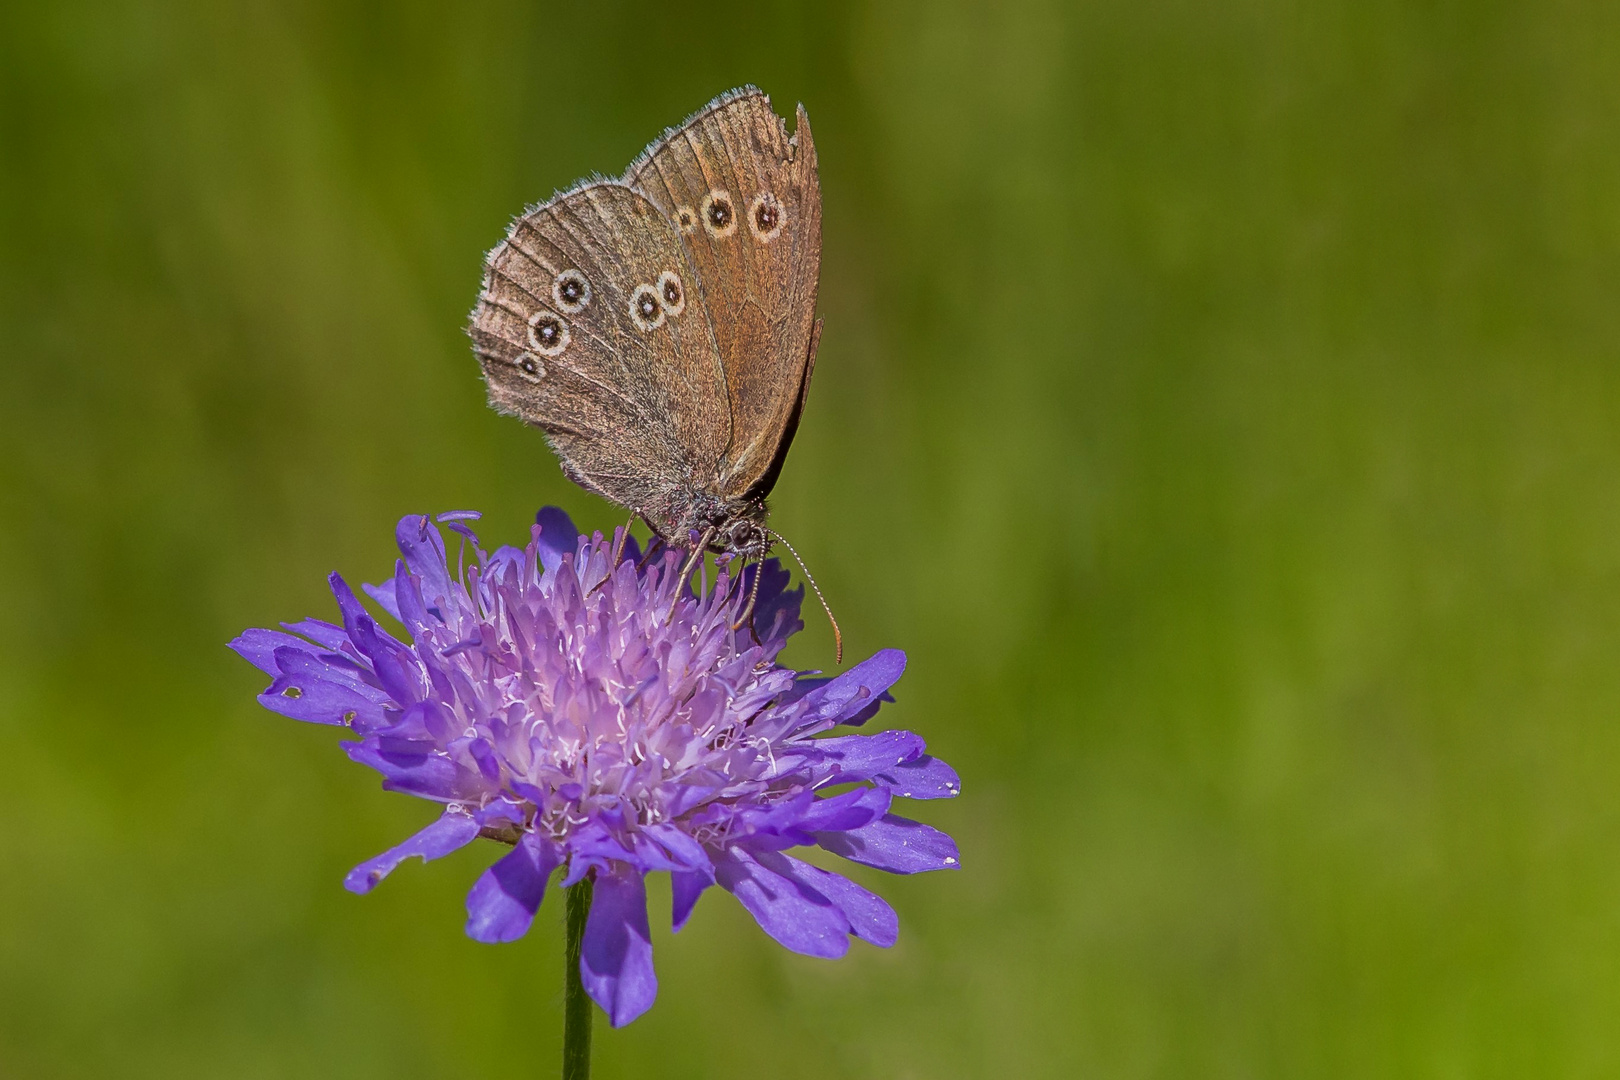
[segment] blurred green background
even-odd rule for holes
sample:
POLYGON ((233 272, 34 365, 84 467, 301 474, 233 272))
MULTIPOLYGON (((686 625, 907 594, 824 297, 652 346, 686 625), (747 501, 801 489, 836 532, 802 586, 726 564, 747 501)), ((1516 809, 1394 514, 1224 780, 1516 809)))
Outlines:
MULTIPOLYGON (((407 512, 478 507, 489 540, 519 540, 542 502, 606 529, 622 516, 566 483, 538 434, 490 412, 463 331, 486 252, 515 211, 590 172, 618 173, 649 139, 726 88, 752 81, 813 117, 825 196, 822 347, 812 402, 775 500, 775 522, 812 562, 858 656, 895 644, 912 656, 886 724, 916 729, 963 774, 965 795, 919 813, 961 839, 965 870, 904 880, 865 875, 901 912, 901 944, 828 963, 786 954, 722 893, 708 896, 682 936, 655 928, 659 1003, 627 1030, 597 1029, 600 1077, 1599 1077, 1620 1075, 1620 25, 1620 6, 1599 2, 909 2, 884 5, 140 4, 61 2, 0 7, 0 1077, 502 1077, 555 1075, 560 1039, 560 904, 519 945, 480 947, 462 936, 462 900, 492 846, 402 870, 366 899, 342 891, 342 873, 432 816, 341 756, 334 733, 271 716, 252 701, 264 680, 223 645, 244 627, 332 611, 324 574, 378 581, 393 565, 392 522, 407 512)), ((813 616, 790 659, 829 666, 830 634, 813 616)))

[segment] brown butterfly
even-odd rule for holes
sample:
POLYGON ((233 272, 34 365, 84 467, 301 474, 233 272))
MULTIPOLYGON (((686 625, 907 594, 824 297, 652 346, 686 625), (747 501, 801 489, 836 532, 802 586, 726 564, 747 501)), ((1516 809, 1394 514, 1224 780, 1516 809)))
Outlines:
POLYGON ((571 480, 639 515, 658 536, 678 547, 761 558, 778 536, 766 528, 767 498, 781 471, 808 393, 820 329, 815 313, 820 257, 820 191, 810 126, 801 104, 791 136, 761 90, 748 86, 723 95, 651 144, 619 180, 589 180, 522 214, 486 260, 485 282, 469 328, 494 408, 542 428, 571 480))

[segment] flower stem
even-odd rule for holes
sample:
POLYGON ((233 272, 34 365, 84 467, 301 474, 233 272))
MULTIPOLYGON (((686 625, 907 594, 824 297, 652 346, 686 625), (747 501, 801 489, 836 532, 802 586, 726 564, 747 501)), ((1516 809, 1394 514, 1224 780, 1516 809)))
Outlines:
POLYGON ((563 1052, 563 1080, 588 1080, 590 1069, 592 1004, 583 987, 580 972, 581 945, 591 904, 592 881, 587 877, 567 889, 564 1005, 565 1025, 563 1052))

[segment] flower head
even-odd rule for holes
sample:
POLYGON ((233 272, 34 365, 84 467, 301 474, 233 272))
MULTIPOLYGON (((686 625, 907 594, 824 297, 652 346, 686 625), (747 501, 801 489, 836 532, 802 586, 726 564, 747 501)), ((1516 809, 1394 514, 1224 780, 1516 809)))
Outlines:
POLYGON ((855 862, 901 874, 957 866, 958 850, 948 835, 889 812, 893 797, 942 798, 958 793, 958 777, 909 731, 826 736, 837 725, 860 726, 874 713, 905 666, 902 652, 886 649, 832 679, 809 677, 776 663, 781 648, 798 628, 802 589, 788 591, 788 574, 772 559, 696 591, 682 582, 680 552, 644 560, 632 538, 579 535, 562 511, 542 510, 526 547, 482 551, 464 512, 437 518, 463 542, 453 571, 439 526, 423 515, 405 518, 396 531, 402 556, 392 581, 365 591, 406 630, 409 644, 384 630, 336 573, 330 578, 342 624, 308 619, 279 631, 253 628, 231 643, 236 651, 274 679, 259 702, 293 719, 345 727, 356 739, 343 745, 350 757, 383 773, 383 786, 444 804, 442 816, 405 842, 353 869, 344 885, 364 894, 409 856, 436 859, 484 835, 513 845, 476 882, 467 898, 467 934, 482 942, 511 941, 527 932, 555 870, 566 887, 591 875, 595 890, 580 957, 583 984, 617 1027, 646 1011, 656 994, 643 879, 651 871, 671 873, 674 929, 681 929, 703 891, 715 883, 735 895, 769 935, 793 951, 827 958, 844 954, 851 935, 884 947, 896 941, 897 916, 883 900, 845 878, 785 854, 791 848, 813 844, 855 862), (759 574, 752 625, 734 629, 759 574))

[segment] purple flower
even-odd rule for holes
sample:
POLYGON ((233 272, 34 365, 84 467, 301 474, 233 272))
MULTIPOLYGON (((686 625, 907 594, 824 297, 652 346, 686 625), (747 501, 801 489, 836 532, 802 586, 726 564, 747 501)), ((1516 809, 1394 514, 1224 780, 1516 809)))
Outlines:
POLYGON ((884 650, 833 679, 807 677, 775 662, 798 620, 803 590, 786 591, 788 574, 772 559, 734 579, 724 569, 706 593, 679 586, 681 554, 668 549, 644 566, 633 538, 613 565, 613 542, 579 535, 563 512, 542 510, 526 547, 481 551, 464 512, 437 518, 464 540, 453 572, 440 529, 426 516, 407 517, 397 527, 401 559, 391 581, 364 590, 408 632, 408 645, 382 628, 338 574, 330 577, 342 624, 310 619, 276 630, 248 629, 231 647, 274 679, 258 701, 291 718, 348 728, 347 754, 383 774, 383 786, 444 804, 442 816, 406 841, 353 869, 344 885, 364 894, 408 857, 439 858, 484 835, 513 845, 476 882, 467 898, 467 934, 482 942, 512 941, 526 933, 556 869, 567 887, 592 874, 595 888, 579 962, 584 986, 617 1027, 648 1010, 656 994, 644 885, 651 870, 672 876, 673 927, 680 930, 703 891, 714 883, 735 895, 768 935, 795 952, 840 957, 853 936, 884 947, 897 940, 897 915, 882 899, 850 881, 786 853, 813 844, 858 863, 902 874, 958 866, 958 848, 943 832, 889 812, 894 797, 943 798, 958 794, 958 776, 909 731, 825 736, 838 725, 859 726, 872 716, 905 666, 899 650, 884 650), (752 628, 732 630, 760 573, 752 628))

